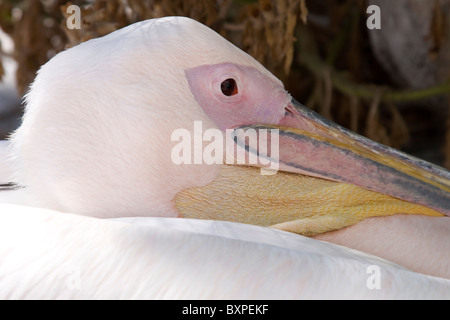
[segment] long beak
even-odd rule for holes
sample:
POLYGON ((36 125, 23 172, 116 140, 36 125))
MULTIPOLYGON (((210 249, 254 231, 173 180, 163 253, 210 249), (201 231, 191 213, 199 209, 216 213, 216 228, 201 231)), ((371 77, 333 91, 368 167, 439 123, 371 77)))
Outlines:
MULTIPOLYGON (((183 216, 220 219, 235 221, 274 226, 278 228, 303 234, 311 235, 351 225, 369 216, 379 216, 399 213, 408 214, 421 214, 435 216, 450 215, 450 173, 444 169, 375 142, 354 133, 326 119, 292 99, 286 108, 285 117, 276 125, 254 125, 242 126, 236 129, 277 132, 276 137, 272 134, 271 139, 278 139, 278 161, 280 171, 298 174, 294 175, 281 172, 268 177, 258 176, 258 170, 249 173, 251 169, 234 169, 226 168, 217 180, 208 187, 183 192, 177 196, 176 203, 183 216), (214 202, 214 198, 232 199, 235 205, 228 205, 226 200, 214 202)), ((237 146, 244 149, 249 154, 261 155, 261 149, 253 145, 244 137, 235 134, 234 139, 237 146)))
MULTIPOLYGON (((280 170, 304 174, 335 181, 350 183, 379 193, 410 202, 420 204, 438 211, 448 216, 450 215, 450 172, 442 168, 371 140, 350 131, 328 120, 292 99, 290 104, 286 107, 286 114, 279 127, 279 152, 280 170)), ((247 126, 262 129, 273 129, 275 126, 247 126)))

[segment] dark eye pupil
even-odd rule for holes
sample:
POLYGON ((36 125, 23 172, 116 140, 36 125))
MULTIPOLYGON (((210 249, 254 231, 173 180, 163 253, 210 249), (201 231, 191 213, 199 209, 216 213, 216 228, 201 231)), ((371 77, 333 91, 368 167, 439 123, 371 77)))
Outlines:
POLYGON ((235 80, 230 78, 225 80, 221 83, 221 90, 223 94, 227 96, 231 96, 236 94, 238 93, 237 89, 237 85, 235 80))

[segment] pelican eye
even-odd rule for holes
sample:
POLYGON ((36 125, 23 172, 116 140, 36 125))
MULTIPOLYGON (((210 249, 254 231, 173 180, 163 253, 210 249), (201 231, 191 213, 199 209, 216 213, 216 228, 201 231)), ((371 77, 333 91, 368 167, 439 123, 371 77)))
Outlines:
POLYGON ((238 93, 238 89, 237 84, 235 80, 231 78, 228 78, 221 83, 221 90, 224 95, 229 96, 235 95, 238 93))

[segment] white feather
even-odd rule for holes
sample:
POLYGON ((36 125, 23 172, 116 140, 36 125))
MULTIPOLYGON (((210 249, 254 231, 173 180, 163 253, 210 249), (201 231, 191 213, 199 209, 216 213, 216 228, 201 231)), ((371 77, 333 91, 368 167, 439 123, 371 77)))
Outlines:
POLYGON ((13 173, 12 164, 8 154, 9 154, 9 145, 10 145, 9 141, 1 140, 0 141, 0 184, 9 183, 12 181, 12 177, 13 173))
POLYGON ((344 299, 349 298, 450 299, 450 281, 414 273, 375 257, 342 247, 279 231, 255 226, 223 222, 166 218, 140 218, 124 221, 105 220, 61 213, 48 210, 0 204, 0 284, 0 298, 15 299, 66 299, 155 299, 283 299, 318 298, 344 299), (376 266, 380 271, 380 289, 370 289, 370 272, 369 266, 376 266))

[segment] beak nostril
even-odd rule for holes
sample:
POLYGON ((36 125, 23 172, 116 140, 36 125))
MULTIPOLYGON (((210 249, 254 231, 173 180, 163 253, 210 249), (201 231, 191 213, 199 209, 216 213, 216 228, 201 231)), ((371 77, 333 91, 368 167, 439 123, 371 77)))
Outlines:
POLYGON ((290 108, 289 109, 289 105, 285 107, 285 116, 293 116, 294 114, 290 108))

